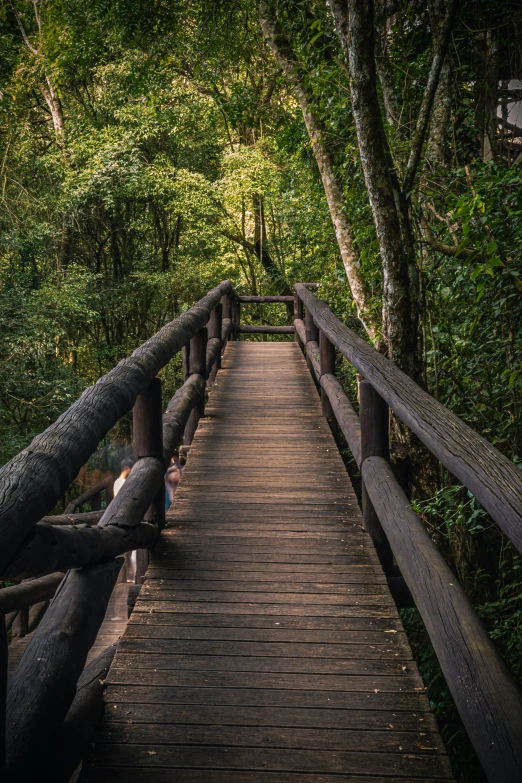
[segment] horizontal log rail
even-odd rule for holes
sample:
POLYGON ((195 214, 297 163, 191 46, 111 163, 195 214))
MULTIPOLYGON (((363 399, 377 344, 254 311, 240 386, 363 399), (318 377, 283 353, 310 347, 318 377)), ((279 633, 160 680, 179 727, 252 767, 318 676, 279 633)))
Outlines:
POLYGON ((257 303, 261 304, 270 303, 293 303, 295 297, 291 296, 238 296, 237 298, 240 303, 257 303))
POLYGON ((0 469, 0 571, 5 567, 30 530, 44 515, 49 513, 102 439, 123 415, 129 412, 141 392, 145 390, 156 375, 209 320, 211 312, 220 302, 223 295, 232 295, 231 284, 227 280, 213 289, 194 306, 172 321, 83 393, 80 398, 43 433, 35 437, 30 445, 0 469))
POLYGON ((44 618, 36 630, 10 680, 7 696, 7 723, 6 750, 8 775, 16 771, 16 779, 37 781, 39 761, 54 732, 62 723, 75 697, 78 680, 84 668, 88 652, 95 640, 105 614, 107 606, 123 560, 119 559, 76 571, 70 571, 58 590, 44 618))
POLYGON ((522 695, 464 591, 438 551, 419 517, 411 509, 409 501, 397 481, 388 462, 380 457, 369 457, 362 464, 362 476, 374 507, 381 522, 399 566, 421 615, 461 717, 490 781, 514 782, 522 779, 522 695))
POLYGON ((64 576, 64 572, 56 572, 38 579, 29 580, 19 585, 8 587, 0 591, 0 614, 6 614, 35 604, 53 597, 64 576))
MULTIPOLYGON (((147 563, 147 550, 155 544, 164 522, 164 474, 193 414, 203 409, 206 383, 212 384, 226 343, 237 334, 239 307, 230 283, 224 281, 186 312, 182 314, 91 387, 52 425, 0 471, 0 579, 28 580, 0 591, 0 623, 3 631, 0 652, 0 768, 18 780, 32 780, 41 757, 52 767, 48 737, 66 737, 69 731, 74 733, 101 710, 101 689, 87 682, 85 691, 80 681, 78 696, 58 735, 57 731, 74 697, 77 681, 106 610, 122 561, 117 556, 137 549, 137 581, 141 580, 147 563), (115 499, 111 498, 114 478, 109 476, 74 499, 59 516, 45 516, 108 431, 133 406, 133 444, 135 464, 115 499), (155 374, 183 347, 190 365, 185 382, 161 414, 161 384, 155 374), (37 629, 16 669, 6 697, 7 628, 22 613, 27 630, 37 629), (105 490, 107 501, 106 511, 76 512, 85 502, 97 503, 105 490), (6 742, 6 708, 8 729, 6 742)), ((58 778, 67 780, 79 760, 78 742, 71 750, 58 778)), ((82 749, 94 729, 95 723, 82 736, 82 749)))
POLYGON ((295 330, 293 326, 283 326, 261 325, 240 325, 238 329, 239 333, 252 334, 294 334, 295 330))
POLYGON ((68 525, 89 524, 87 525, 97 524, 105 512, 102 510, 97 511, 67 513, 43 517, 40 521, 51 525, 68 525))
MULTIPOLYGON (((72 708, 77 683, 107 606, 125 552, 137 550, 137 591, 147 566, 147 552, 156 542, 164 524, 164 472, 181 440, 187 450, 204 411, 207 390, 212 387, 226 343, 250 334, 291 334, 304 353, 319 390, 324 417, 344 435, 362 475, 363 516, 391 587, 395 584, 419 609, 464 723, 490 781, 508 783, 522 779, 522 696, 484 627, 393 476, 388 459, 388 406, 426 445, 437 458, 473 492, 517 548, 522 549, 522 474, 499 452, 342 323, 328 306, 310 292, 317 284, 296 284, 294 297, 238 297, 226 280, 98 381, 52 425, 0 471, 0 579, 29 580, 0 591, 0 619, 20 613, 27 627, 27 609, 32 606, 35 632, 17 668, 6 697, 7 643, 3 621, 0 654, 0 718, 6 720, 2 702, 7 701, 7 748, 0 756, 16 779, 32 779, 38 756, 52 760, 45 748, 69 731, 66 716, 70 710, 70 726, 82 725, 83 716, 100 714, 101 689, 88 687, 72 708), (134 466, 119 492, 104 511, 75 513, 81 505, 106 490, 110 502, 112 476, 87 490, 58 516, 46 516, 108 430, 133 407, 134 466), (294 321, 292 326, 240 325, 240 304, 294 304, 294 321), (356 412, 335 375, 335 348, 362 374, 360 417, 356 412), (159 371, 182 347, 185 380, 162 413, 159 371)), ((65 781, 79 754, 72 746, 62 777, 65 781)), ((87 730, 80 743, 83 748, 90 736, 87 730)))
POLYGON ((424 622, 461 717, 488 778, 493 783, 514 783, 522 779, 522 695, 495 646, 459 583, 441 556, 419 517, 413 511, 388 462, 388 427, 387 404, 449 469, 472 491, 519 549, 522 541, 522 474, 511 462, 342 323, 327 305, 312 294, 306 285, 296 284, 296 332, 311 370, 320 386, 324 411, 332 414, 343 434, 361 471, 363 482, 363 518, 375 544, 389 582, 403 579, 424 622), (336 348, 362 374, 360 419, 335 375, 335 360, 327 361, 329 345, 336 348), (386 547, 390 547, 402 577, 392 575, 395 567, 386 554, 386 547), (324 351, 316 343, 317 332, 324 351), (302 318, 304 305, 307 318, 302 318))
POLYGON ((362 376, 367 379, 395 413, 419 438, 447 469, 461 481, 481 503, 518 550, 522 552, 522 472, 492 445, 426 392, 390 361, 380 354, 340 321, 327 304, 318 299, 302 284, 297 284, 296 289, 300 298, 313 315, 314 321, 340 353, 351 362, 362 376))

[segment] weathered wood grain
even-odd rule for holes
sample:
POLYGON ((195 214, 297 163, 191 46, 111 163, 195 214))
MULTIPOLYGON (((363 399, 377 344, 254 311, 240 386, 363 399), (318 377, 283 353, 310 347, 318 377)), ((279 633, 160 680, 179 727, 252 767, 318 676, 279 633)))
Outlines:
POLYGON ((291 296, 238 296, 239 303, 293 303, 294 299, 293 295, 291 296))
POLYGON ((361 431, 359 418, 337 378, 330 373, 321 375, 320 381, 320 385, 327 395, 335 418, 345 438, 357 464, 360 465, 361 461, 361 431))
POLYGON ((59 572, 36 579, 30 580, 19 585, 4 588, 0 590, 0 613, 6 614, 24 607, 27 607, 52 597, 63 579, 65 573, 59 572))
POLYGON ((294 334, 294 326, 255 325, 240 325, 239 329, 239 333, 249 334, 294 334))
POLYGON ((190 414, 192 410, 199 401, 204 393, 205 381, 202 375, 194 374, 188 377, 184 384, 176 393, 168 403, 167 409, 163 415, 163 457, 165 465, 169 465, 172 455, 182 439, 184 429, 190 414))
POLYGON ((105 686, 104 682, 116 650, 116 643, 108 647, 86 666, 78 681, 75 697, 62 724, 46 746, 42 757, 38 762, 38 779, 55 783, 69 783, 72 775, 88 750, 104 709, 103 695, 105 686))
POLYGON ((364 773, 370 780, 450 778, 447 760, 404 631, 330 430, 324 418, 317 390, 296 343, 239 342, 229 343, 191 447, 188 462, 126 630, 108 676, 107 709, 95 741, 94 752, 84 766, 81 781, 101 781, 110 766, 113 781, 129 775, 146 774, 148 783, 183 778, 215 780, 221 768, 225 775, 248 774, 251 783, 271 783, 287 769, 299 783, 304 776, 321 783, 335 770, 338 779, 353 779, 364 773), (216 760, 213 748, 228 762, 216 760), (325 755, 313 762, 314 751, 325 755))
POLYGON ((168 362, 207 322, 214 307, 220 302, 222 295, 231 292, 230 282, 225 281, 212 290, 193 307, 172 321, 83 393, 80 398, 43 433, 34 438, 30 445, 16 456, 0 470, 0 571, 4 568, 24 538, 41 517, 50 512, 100 441, 121 417, 131 409, 138 395, 168 362))
POLYGON ((105 528, 110 526, 131 527, 139 524, 143 520, 147 510, 163 483, 164 469, 162 461, 156 457, 148 456, 137 460, 125 482, 114 500, 108 506, 98 524, 99 528, 105 528))
POLYGON ((444 466, 464 484, 483 505, 518 550, 522 552, 522 472, 490 443, 475 432, 454 414, 423 390, 389 360, 380 354, 341 322, 326 304, 318 299, 304 286, 297 284, 296 290, 318 325, 338 349, 373 386, 401 420, 411 429, 444 466))
POLYGON ((465 726, 489 780, 505 783, 514 783, 522 778, 522 695, 476 613, 457 580, 434 545, 419 517, 411 510, 409 502, 394 476, 388 463, 382 457, 370 457, 363 462, 362 473, 372 502, 387 535, 397 561, 423 619, 447 682, 465 726))
POLYGON ((52 525, 66 525, 89 524, 98 524, 104 513, 104 511, 100 510, 99 511, 68 513, 57 515, 43 517, 40 522, 52 525))
POLYGON ((319 382, 321 376, 319 346, 317 341, 311 340, 306 343, 306 357, 309 362, 315 376, 318 382, 319 382))
POLYGON ((77 683, 85 664, 88 652, 101 625, 122 561, 118 559, 80 571, 70 571, 58 590, 47 612, 28 645, 9 683, 7 701, 7 769, 21 781, 34 781, 40 757, 48 742, 65 717, 75 697, 77 683))
POLYGON ((43 576, 50 573, 102 563, 126 552, 155 545, 158 534, 157 529, 154 525, 143 523, 130 526, 110 525, 106 527, 94 526, 52 526, 38 523, 4 572, 3 577, 7 579, 24 579, 36 576, 43 576))

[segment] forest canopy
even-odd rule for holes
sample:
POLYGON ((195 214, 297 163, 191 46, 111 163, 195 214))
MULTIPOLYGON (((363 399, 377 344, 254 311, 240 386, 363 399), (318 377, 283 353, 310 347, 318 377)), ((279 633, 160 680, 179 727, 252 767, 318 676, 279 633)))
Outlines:
MULTIPOLYGON (((317 0, 141 0, 0 0, 0 427, 0 464, 7 461, 70 405, 82 390, 225 277, 240 294, 290 294, 295 282, 312 281, 340 317, 518 465, 522 458, 522 263, 522 4, 515 1, 317 0)), ((472 496, 420 453, 408 460, 409 435, 396 424, 393 435, 395 464, 408 475, 413 502, 479 610, 516 676, 522 679, 521 562, 472 496)), ((481 778, 420 625, 412 614, 409 630, 423 660, 423 674, 462 782, 481 778)), ((180 361, 164 373, 165 395, 174 391, 181 378, 180 361)), ((265 323, 286 323, 287 311, 276 306, 262 312, 265 323)), ((346 366, 338 371, 353 394, 355 379, 346 366)))

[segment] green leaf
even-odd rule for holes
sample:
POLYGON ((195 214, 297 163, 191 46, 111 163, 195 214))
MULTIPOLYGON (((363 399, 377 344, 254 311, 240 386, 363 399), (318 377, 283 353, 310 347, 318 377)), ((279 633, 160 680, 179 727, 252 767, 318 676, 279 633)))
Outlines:
POLYGON ((459 244, 455 253, 455 257, 458 257, 462 251, 463 250, 469 245, 471 240, 469 236, 466 236, 459 244))

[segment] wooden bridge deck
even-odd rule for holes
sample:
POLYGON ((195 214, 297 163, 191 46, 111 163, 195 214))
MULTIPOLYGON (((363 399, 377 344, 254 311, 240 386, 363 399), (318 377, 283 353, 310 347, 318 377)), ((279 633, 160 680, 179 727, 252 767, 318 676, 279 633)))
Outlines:
POLYGON ((294 343, 230 343, 207 408, 207 418, 200 422, 166 530, 154 554, 136 607, 123 637, 108 678, 107 706, 90 759, 84 763, 83 783, 110 783, 130 778, 137 783, 361 783, 451 780, 450 768, 403 629, 369 537, 364 531, 355 495, 321 409, 319 399, 301 353, 294 343))

